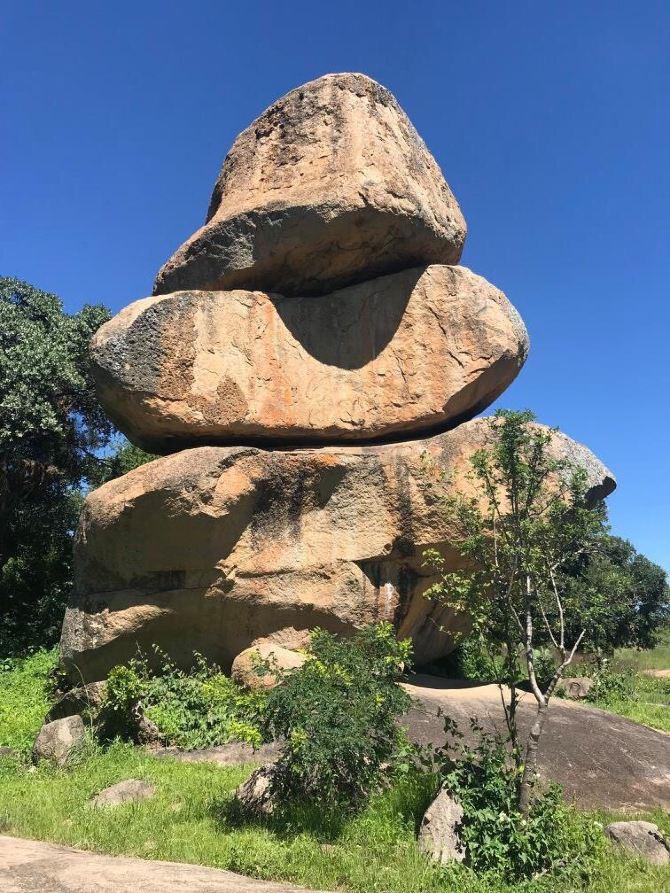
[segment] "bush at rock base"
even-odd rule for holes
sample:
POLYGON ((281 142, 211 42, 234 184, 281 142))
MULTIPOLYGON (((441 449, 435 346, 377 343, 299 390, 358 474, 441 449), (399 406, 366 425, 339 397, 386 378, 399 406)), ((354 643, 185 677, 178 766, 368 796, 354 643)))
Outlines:
POLYGON ((410 706, 410 698, 396 682, 410 660, 411 646, 408 641, 398 642, 389 623, 366 626, 349 639, 343 639, 323 630, 314 630, 308 650, 309 658, 301 668, 284 674, 281 684, 269 693, 266 711, 266 727, 273 736, 287 739, 273 774, 273 794, 282 800, 312 802, 328 806, 357 804, 398 764, 405 740, 395 720, 410 706))
POLYGON ((491 873, 511 882, 519 882, 542 874, 569 875, 580 881, 586 880, 603 843, 602 827, 580 815, 565 803, 559 786, 551 785, 542 790, 536 788, 528 815, 525 819, 517 808, 518 774, 510 762, 508 750, 502 739, 486 734, 473 719, 473 730, 477 736, 477 743, 470 748, 460 744, 460 736, 452 722, 446 718, 447 745, 435 754, 443 788, 463 807, 463 818, 458 832, 465 851, 465 864, 478 873, 491 873))
POLYGON ((193 669, 189 673, 179 669, 163 655, 160 671, 151 671, 145 659, 140 658, 114 668, 108 678, 106 699, 102 706, 100 720, 108 737, 134 738, 138 713, 142 714, 156 726, 164 743, 191 749, 221 744, 233 740, 245 741, 252 744, 261 744, 260 718, 264 703, 264 694, 244 692, 215 665, 207 663, 201 656, 196 655, 193 669))

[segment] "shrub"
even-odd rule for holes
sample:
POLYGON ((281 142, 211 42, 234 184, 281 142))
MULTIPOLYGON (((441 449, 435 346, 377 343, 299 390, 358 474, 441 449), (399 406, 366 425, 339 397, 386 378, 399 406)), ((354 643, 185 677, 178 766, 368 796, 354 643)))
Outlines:
POLYGON ((308 652, 309 658, 301 668, 283 674, 281 684, 269 692, 266 714, 267 727, 272 735, 287 739, 273 777, 273 789, 283 800, 319 803, 329 807, 353 805, 361 801, 397 762, 403 750, 404 739, 395 719, 410 706, 411 699, 396 682, 410 660, 411 648, 409 641, 398 642, 389 623, 365 627, 348 640, 319 629, 312 633, 308 652))
POLYGON ((0 659, 0 746, 9 746, 23 752, 29 751, 41 726, 49 707, 49 676, 52 672, 57 660, 57 651, 53 649, 37 651, 27 657, 0 659))
POLYGON ((497 669, 495 663, 477 635, 473 634, 462 638, 451 653, 437 662, 437 668, 441 674, 451 678, 462 679, 479 682, 494 682, 497 678, 497 669))
POLYGON ((620 671, 612 670, 605 661, 594 679, 594 683, 587 695, 587 700, 605 705, 636 697, 636 675, 632 669, 625 668, 620 671))
POLYGON ((501 738, 487 734, 473 719, 472 726, 478 743, 473 747, 465 747, 460 742, 460 735, 452 721, 447 719, 445 723, 449 743, 436 754, 441 779, 444 786, 461 805, 464 813, 460 833, 466 852, 466 864, 479 873, 491 872, 510 882, 517 882, 547 873, 587 876, 593 859, 601 846, 602 834, 600 828, 564 803, 560 787, 552 785, 542 791, 535 790, 527 817, 523 816, 517 806, 518 772, 510 763, 508 752, 501 738), (457 755, 452 756, 455 742, 457 755))
POLYGON ((194 668, 187 672, 176 667, 165 655, 161 655, 162 665, 159 671, 151 671, 146 660, 140 659, 114 668, 109 675, 106 699, 102 709, 106 733, 128 739, 134 737, 138 708, 155 724, 166 743, 191 749, 221 744, 233 740, 246 741, 253 744, 261 744, 262 736, 259 730, 260 717, 266 695, 244 692, 215 665, 208 663, 201 655, 196 655, 194 668))

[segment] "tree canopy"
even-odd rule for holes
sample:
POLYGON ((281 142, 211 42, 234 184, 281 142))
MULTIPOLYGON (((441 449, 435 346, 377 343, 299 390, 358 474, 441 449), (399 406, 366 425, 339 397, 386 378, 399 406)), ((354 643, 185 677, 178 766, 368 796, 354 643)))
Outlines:
POLYGON ((81 490, 99 465, 98 451, 106 445, 114 428, 96 400, 86 354, 90 337, 110 313, 102 305, 86 305, 77 314, 66 314, 59 298, 12 277, 0 279, 0 604, 2 612, 0 651, 6 653, 28 646, 38 635, 42 643, 53 641, 57 636, 71 577, 71 538, 81 500, 81 490))

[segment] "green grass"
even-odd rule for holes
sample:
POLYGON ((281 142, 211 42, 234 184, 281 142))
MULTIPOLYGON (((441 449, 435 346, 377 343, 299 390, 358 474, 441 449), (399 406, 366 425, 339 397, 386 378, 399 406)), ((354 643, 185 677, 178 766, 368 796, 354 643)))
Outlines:
POLYGON ((661 731, 670 732, 670 678, 654 678, 640 674, 635 677, 633 697, 602 703, 596 701, 596 706, 628 718, 639 723, 661 731))
POLYGON ((50 707, 46 689, 48 673, 55 667, 58 653, 54 649, 50 651, 40 651, 29 657, 22 659, 0 661, 0 746, 10 746, 23 752, 30 749, 41 726, 45 715, 50 707))
POLYGON ((595 702, 598 707, 628 718, 634 721, 658 730, 670 732, 670 678, 663 678, 646 675, 644 671, 650 669, 670 669, 670 628, 666 628, 661 635, 659 643, 654 649, 643 651, 632 649, 619 649, 612 660, 611 667, 614 672, 632 670, 635 674, 632 696, 605 702, 595 702))
MULTIPOLYGON (((0 833, 53 841, 99 852, 194 863, 228 869, 261 878, 291 881, 308 887, 366 893, 569 893, 579 889, 592 893, 670 893, 670 872, 624 858, 605 844, 597 859, 590 882, 581 888, 572 881, 546 877, 523 885, 509 886, 496 879, 477 877, 463 867, 440 869, 420 855, 415 840, 416 827, 431 795, 430 778, 413 776, 375 797, 361 814, 330 822, 316 812, 297 815, 281 824, 241 822, 230 808, 234 789, 249 775, 249 767, 222 767, 158 759, 132 746, 118 743, 105 750, 89 742, 68 768, 30 767, 26 755, 48 706, 45 690, 46 676, 55 661, 54 653, 42 653, 7 666, 0 674, 0 742, 23 750, 23 758, 0 758, 0 833), (87 801, 104 787, 129 777, 154 782, 158 792, 154 799, 107 810, 91 810, 87 801)), ((667 815, 642 816, 658 823, 670 835, 670 821, 667 815)), ((612 816, 592 814, 588 819, 605 824, 612 816)))
MULTIPOLYGON (((447 871, 437 868, 421 856, 415 844, 415 827, 431 792, 411 778, 375 798, 362 814, 347 819, 337 828, 309 815, 286 825, 241 824, 230 816, 229 807, 233 790, 247 776, 249 768, 211 766, 156 759, 128 745, 115 744, 107 752, 94 747, 68 770, 57 770, 43 765, 34 772, 12 760, 0 760, 0 832, 58 842, 100 852, 197 863, 236 871, 261 878, 290 880, 314 888, 381 893, 435 893, 452 890, 461 893, 500 893, 507 891, 570 893, 576 889, 574 883, 550 878, 511 888, 491 878, 482 879, 459 867, 447 871), (130 777, 149 780, 159 789, 153 800, 106 810, 91 810, 86 801, 105 786, 130 777)), ((592 893, 658 893, 670 890, 670 872, 623 859, 607 847, 597 861, 595 877, 585 889, 592 893)), ((668 817, 654 816, 654 820, 670 832, 668 817)), ((609 816, 593 816, 593 820, 608 821, 609 816)))
POLYGON ((628 667, 638 672, 650 669, 670 669, 670 625, 661 632, 659 643, 652 649, 643 651, 635 649, 619 649, 616 653, 613 663, 615 667, 628 667))

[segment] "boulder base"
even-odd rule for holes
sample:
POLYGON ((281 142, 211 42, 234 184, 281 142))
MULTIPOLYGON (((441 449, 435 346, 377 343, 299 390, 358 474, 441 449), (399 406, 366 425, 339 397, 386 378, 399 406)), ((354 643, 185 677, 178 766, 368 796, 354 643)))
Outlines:
POLYGON ((313 443, 372 441, 434 431, 470 418, 497 398, 518 374, 528 354, 528 337, 521 318, 502 292, 466 268, 435 265, 408 270, 362 283, 319 298, 288 298, 261 292, 183 292, 137 301, 100 328, 92 340, 91 354, 99 399, 116 424, 135 442, 151 452, 163 453, 198 444, 313 443))
POLYGON ((464 218, 433 157, 390 92, 363 74, 344 73, 324 76, 295 89, 276 102, 239 135, 224 162, 212 196, 206 224, 189 238, 159 271, 153 293, 162 294, 184 289, 261 289, 293 295, 323 294, 348 284, 420 264, 459 262, 466 231, 464 218))
MULTIPOLYGON (((467 618, 422 597, 432 580, 422 558, 428 547, 440 549, 449 566, 459 566, 456 534, 442 509, 441 498, 446 493, 469 492, 470 455, 487 444, 492 429, 487 419, 476 419, 435 437, 396 445, 268 451, 250 447, 200 447, 150 462, 92 492, 86 499, 75 546, 75 596, 65 616, 61 646, 62 661, 74 678, 92 681, 104 678, 112 666, 135 656, 139 646, 150 657, 155 643, 180 665, 191 665, 194 650, 230 669, 233 659, 256 641, 269 638, 287 648, 300 647, 306 632, 319 626, 342 634, 379 619, 393 622, 400 635, 412 637, 418 665, 447 654, 452 646, 451 632, 467 628, 467 618)), ((615 487, 611 474, 587 449, 561 434, 554 434, 552 451, 586 467, 593 496, 603 497, 615 487)))

